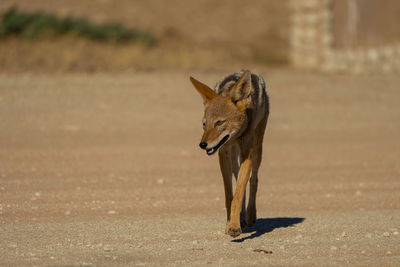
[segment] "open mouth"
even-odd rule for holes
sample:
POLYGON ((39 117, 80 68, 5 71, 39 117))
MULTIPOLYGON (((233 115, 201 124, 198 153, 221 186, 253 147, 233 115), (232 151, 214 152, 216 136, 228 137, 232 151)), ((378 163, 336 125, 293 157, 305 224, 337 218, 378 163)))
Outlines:
POLYGON ((208 149, 206 149, 207 156, 208 155, 213 155, 219 148, 220 147, 228 140, 230 136, 228 135, 226 135, 215 147, 208 149))

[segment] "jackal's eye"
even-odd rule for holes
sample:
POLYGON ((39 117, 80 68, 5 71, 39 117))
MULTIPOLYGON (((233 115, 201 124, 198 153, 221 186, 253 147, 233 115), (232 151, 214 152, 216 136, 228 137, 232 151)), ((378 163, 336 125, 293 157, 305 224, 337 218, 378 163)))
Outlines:
POLYGON ((203 128, 205 128, 206 124, 204 121, 202 124, 203 128))
POLYGON ((219 120, 214 124, 217 126, 223 125, 222 124, 226 121, 219 120))

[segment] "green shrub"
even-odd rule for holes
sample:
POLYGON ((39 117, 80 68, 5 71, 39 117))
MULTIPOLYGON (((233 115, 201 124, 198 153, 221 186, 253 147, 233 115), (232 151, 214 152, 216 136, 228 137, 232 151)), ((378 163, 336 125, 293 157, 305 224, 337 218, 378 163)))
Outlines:
POLYGON ((137 30, 128 29, 118 24, 95 25, 83 18, 72 18, 74 17, 59 18, 53 15, 41 12, 27 13, 18 11, 14 6, 2 14, 0 28, 0 38, 4 38, 10 36, 15 36, 30 39, 35 39, 44 36, 50 36, 73 35, 99 41, 108 42, 106 41, 117 42, 141 42, 149 46, 155 44, 155 39, 151 33, 137 30))

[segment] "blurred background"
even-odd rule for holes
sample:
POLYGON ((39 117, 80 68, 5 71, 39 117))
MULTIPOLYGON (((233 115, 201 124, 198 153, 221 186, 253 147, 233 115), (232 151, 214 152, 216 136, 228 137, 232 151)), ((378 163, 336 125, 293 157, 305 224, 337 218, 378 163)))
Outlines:
POLYGON ((33 69, 71 71, 87 70, 116 71, 134 69, 146 70, 163 68, 210 69, 220 68, 230 64, 256 63, 263 64, 287 64, 288 51, 289 12, 286 1, 266 1, 254 0, 244 3, 240 1, 214 1, 210 0, 192 1, 126 0, 111 1, 107 0, 65 0, 54 1, 6 0, 0 2, 0 10, 3 14, 12 8, 17 8, 19 12, 34 13, 39 11, 54 15, 61 19, 69 17, 85 19, 96 25, 119 24, 128 29, 143 31, 154 39, 151 44, 132 41, 118 42, 111 40, 91 40, 82 35, 79 39, 73 34, 65 32, 56 36, 49 34, 42 34, 36 38, 25 38, 11 34, 3 37, 0 41, 0 70, 24 70, 33 69))
POLYGON ((42 0, 3 0, 0 4, 2 23, 0 31, 0 71, 111 71, 169 69, 189 69, 208 70, 232 68, 252 65, 271 66, 295 66, 300 68, 330 71, 341 71, 364 72, 367 65, 369 71, 394 72, 400 69, 400 32, 399 23, 400 3, 395 0, 300 0, 296 1, 252 0, 248 1, 228 0, 217 1, 209 0, 192 1, 126 0, 60 0, 56 1, 42 0))

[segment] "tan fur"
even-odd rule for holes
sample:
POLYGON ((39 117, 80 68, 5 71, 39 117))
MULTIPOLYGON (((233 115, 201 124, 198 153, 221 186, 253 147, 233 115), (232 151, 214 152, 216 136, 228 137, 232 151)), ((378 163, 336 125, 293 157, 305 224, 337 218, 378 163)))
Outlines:
POLYGON ((259 92, 264 89, 257 88, 258 92, 252 87, 251 74, 247 69, 240 77, 232 87, 228 89, 222 88, 218 94, 206 85, 190 77, 192 84, 204 99, 205 111, 203 121, 204 133, 201 140, 200 146, 207 151, 207 154, 213 154, 219 149, 219 162, 224 184, 227 215, 226 233, 234 237, 241 235, 241 227, 253 225, 256 220, 256 196, 258 180, 258 170, 262 157, 262 143, 269 112, 266 92, 259 92), (245 189, 250 178, 250 192, 247 213, 245 209, 245 189), (237 180, 237 184, 234 195, 232 189, 232 172, 237 180))

